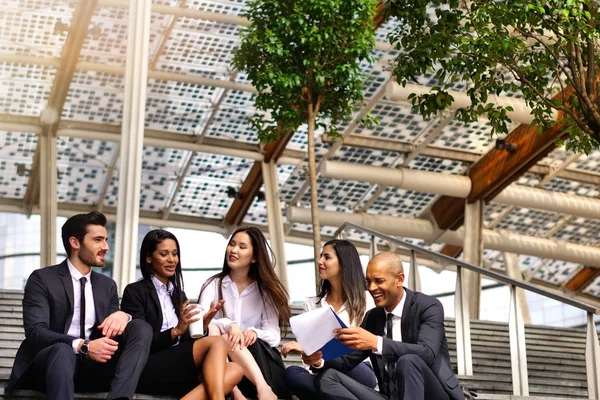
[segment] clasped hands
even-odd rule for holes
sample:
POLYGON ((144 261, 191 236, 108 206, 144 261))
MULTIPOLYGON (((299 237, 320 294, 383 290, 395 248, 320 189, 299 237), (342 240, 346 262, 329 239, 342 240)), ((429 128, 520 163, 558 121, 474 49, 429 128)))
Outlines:
MULTIPOLYGON (((345 345, 354 350, 377 350, 377 336, 366 330, 359 327, 353 328, 339 328, 334 330, 337 339, 345 345)), ((315 367, 320 367, 322 364, 322 353, 320 350, 310 355, 305 354, 299 344, 295 340, 282 345, 282 354, 285 358, 290 353, 296 353, 301 355, 303 363, 315 367)))

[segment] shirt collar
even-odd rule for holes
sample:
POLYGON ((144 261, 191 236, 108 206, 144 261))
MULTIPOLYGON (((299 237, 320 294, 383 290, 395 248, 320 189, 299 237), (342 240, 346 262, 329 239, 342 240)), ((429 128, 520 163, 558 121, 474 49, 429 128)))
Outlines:
MULTIPOLYGON (((403 310, 406 300, 407 295, 406 290, 403 289, 403 296, 400 302, 391 312, 395 317, 402 318, 403 310)), ((384 309, 384 310, 386 314, 386 318, 389 313, 388 311, 384 309)))
POLYGON ((174 287, 171 281, 168 281, 168 286, 164 285, 160 280, 153 276, 152 275, 151 280, 157 292, 161 292, 162 291, 166 292, 170 295, 174 294, 173 293, 174 287))
MULTIPOLYGON (((321 307, 326 307, 329 305, 326 300, 326 295, 322 297, 319 303, 321 307)), ((340 308, 336 313, 338 314, 344 311, 348 304, 348 300, 346 300, 342 305, 340 308)))
POLYGON ((74 280, 79 281, 82 277, 86 277, 87 278, 87 282, 91 282, 90 277, 91 279, 91 269, 88 274, 84 275, 83 275, 76 269, 68 258, 67 259, 67 263, 69 271, 71 276, 74 280))

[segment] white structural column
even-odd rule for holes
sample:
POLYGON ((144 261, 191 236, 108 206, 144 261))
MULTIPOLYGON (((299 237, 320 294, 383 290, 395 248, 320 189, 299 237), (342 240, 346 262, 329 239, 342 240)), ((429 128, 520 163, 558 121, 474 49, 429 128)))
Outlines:
MULTIPOLYGON (((39 192, 41 223, 41 242, 40 263, 42 268, 56 263, 56 228, 57 206, 57 138, 51 135, 40 135, 40 194, 39 192)), ((50 129, 45 131, 50 133, 50 129)))
POLYGON ((411 250, 410 255, 410 264, 408 278, 408 289, 419 292, 421 291, 421 284, 417 258, 415 250, 411 250))
POLYGON ((265 196, 267 212, 267 220, 271 245, 276 258, 276 273, 285 287, 289 288, 288 284, 287 269, 287 262, 285 254, 285 237, 283 220, 281 208, 281 203, 278 196, 279 188, 276 164, 272 161, 266 163, 262 161, 262 169, 265 192, 265 196))
POLYGON ((588 312, 587 319, 586 351, 586 366, 588 389, 588 399, 600 399, 600 345, 596 326, 594 320, 594 314, 588 312))
MULTIPOLYGON (((464 242, 463 245, 463 258, 465 262, 481 267, 483 258, 483 202, 477 201, 472 203, 465 202, 464 242)), ((470 302, 469 306, 470 312, 471 319, 479 319, 479 315, 481 286, 481 278, 479 274, 469 271, 466 271, 462 274, 464 287, 468 291, 470 302)))
MULTIPOLYGON (((505 252, 503 255, 504 263, 507 274, 510 277, 517 280, 524 281, 523 274, 519 266, 518 261, 518 254, 505 252)), ((531 324, 531 317, 529 309, 525 290, 517 288, 517 299, 524 325, 525 324, 531 324)))
MULTIPOLYGON (((511 356, 513 391, 514 396, 529 396, 525 333, 522 309, 522 304, 524 296, 523 290, 518 288, 510 284, 509 328, 509 333, 511 356), (520 293, 523 298, 520 298, 520 293)), ((507 272, 510 277, 521 280, 521 272, 518 267, 518 262, 517 255, 513 253, 504 253, 504 259, 507 272)))
POLYGON ((137 251, 141 172, 148 63, 150 17, 151 2, 144 0, 130 0, 126 70, 125 77, 125 95, 121 141, 121 155, 119 173, 119 183, 117 211, 115 252, 113 276, 121 293, 126 285, 134 279, 137 251))

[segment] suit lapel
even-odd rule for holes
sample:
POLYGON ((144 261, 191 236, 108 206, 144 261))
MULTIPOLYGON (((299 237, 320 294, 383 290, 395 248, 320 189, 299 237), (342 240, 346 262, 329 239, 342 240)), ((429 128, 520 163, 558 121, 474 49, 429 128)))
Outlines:
POLYGON ((60 265, 59 272, 61 281, 70 306, 69 314, 65 320, 64 333, 66 334, 68 331, 72 321, 74 310, 74 291, 72 279, 71 275, 68 268, 67 261, 65 260, 60 265))
POLYGON ((162 312, 162 308, 159 301, 156 289, 154 285, 151 280, 144 280, 146 284, 147 290, 148 290, 150 294, 150 298, 151 298, 155 306, 156 314, 159 328, 160 326, 161 328, 163 323, 162 312))
POLYGON ((97 280, 97 273, 92 270, 91 276, 91 280, 93 297, 95 314, 95 325, 98 325, 108 316, 106 310, 108 310, 107 301, 108 299, 104 290, 101 284, 101 280, 97 280))
POLYGON ((401 325, 402 341, 407 342, 405 341, 410 341, 410 329, 413 322, 411 318, 409 317, 411 308, 413 304, 414 300, 414 292, 406 288, 404 288, 406 298, 402 313, 401 325))

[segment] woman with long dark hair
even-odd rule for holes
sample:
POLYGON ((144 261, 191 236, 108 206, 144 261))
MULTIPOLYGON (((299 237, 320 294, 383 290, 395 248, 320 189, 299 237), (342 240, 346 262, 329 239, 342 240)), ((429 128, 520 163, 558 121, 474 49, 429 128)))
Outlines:
MULTIPOLYGON (((332 240, 325 243, 318 264, 318 273, 321 280, 321 289, 319 295, 308 299, 303 306, 304 311, 310 311, 322 307, 332 306, 340 319, 349 327, 359 326, 367 310, 374 307, 373 300, 367 292, 366 281, 358 253, 354 245, 346 240, 332 240)), ((314 387, 314 377, 309 370, 299 366, 289 366, 284 373, 284 380, 289 390, 301 400, 311 400, 318 399, 318 395, 314 387)), ((361 363, 347 374, 348 376, 365 385, 375 389, 376 383, 376 377, 369 363, 361 363)), ((282 353, 285 357, 290 353, 304 354, 298 342, 292 341, 282 345, 282 353)))
POLYGON ((274 272, 274 256, 261 231, 255 227, 237 229, 231 237, 227 246, 222 271, 208 279, 203 286, 200 294, 199 303, 204 306, 214 302, 225 301, 224 305, 209 327, 211 335, 223 335, 229 343, 229 356, 231 361, 242 366, 246 376, 252 385, 240 385, 239 389, 234 389, 233 394, 236 400, 257 395, 259 400, 274 399, 286 397, 285 388, 274 376, 266 376, 271 382, 267 383, 261 369, 272 371, 280 367, 283 374, 283 365, 279 352, 274 348, 279 345, 281 337, 280 326, 288 323, 291 314, 288 304, 288 293, 274 272), (261 363, 274 361, 277 365, 258 365, 257 360, 261 363))
MULTIPOLYGON (((204 337, 194 341, 189 335, 188 328, 190 324, 199 320, 198 316, 199 312, 195 307, 190 306, 184 291, 180 257, 181 253, 177 238, 168 231, 157 229, 147 233, 142 242, 140 253, 140 266, 143 278, 139 281, 128 285, 125 289, 120 309, 130 314, 134 319, 143 319, 153 327, 154 333, 149 358, 139 381, 137 390, 142 393, 179 396, 186 400, 197 399, 223 399, 242 378, 243 372, 239 366, 227 362, 228 347, 226 341, 218 337, 204 337)), ((205 308, 204 326, 207 326, 222 304, 217 302, 205 308)))

